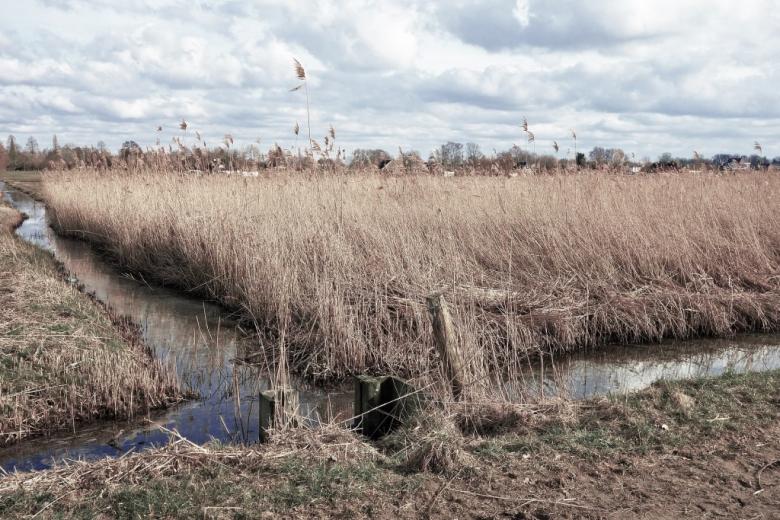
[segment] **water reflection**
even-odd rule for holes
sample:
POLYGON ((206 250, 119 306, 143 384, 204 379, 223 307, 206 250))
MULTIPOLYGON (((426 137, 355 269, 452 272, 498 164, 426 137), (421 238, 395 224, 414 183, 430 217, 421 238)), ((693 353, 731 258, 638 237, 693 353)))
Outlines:
POLYGON ((546 359, 543 363, 535 363, 530 370, 524 370, 519 381, 508 385, 506 391, 511 396, 553 397, 558 396, 576 399, 581 399, 610 394, 626 393, 643 389, 660 380, 679 380, 718 376, 727 373, 759 372, 780 369, 780 339, 777 335, 761 334, 749 334, 733 339, 704 339, 681 342, 673 341, 650 345, 628 345, 612 346, 594 351, 546 359))

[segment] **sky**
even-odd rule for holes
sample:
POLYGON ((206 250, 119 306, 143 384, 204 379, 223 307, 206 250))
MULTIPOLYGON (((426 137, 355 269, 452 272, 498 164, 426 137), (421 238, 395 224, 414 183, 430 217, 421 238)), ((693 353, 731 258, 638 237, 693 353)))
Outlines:
POLYGON ((321 142, 332 124, 340 149, 383 148, 391 152, 414 149, 425 155, 445 141, 476 142, 486 154, 515 145, 553 155, 552 142, 559 142, 561 158, 573 154, 572 128, 576 131, 580 152, 596 146, 621 148, 638 159, 668 152, 685 157, 723 152, 749 154, 757 140, 768 157, 780 156, 780 13, 777 0, 469 0, 428 1, 408 0, 218 1, 190 0, 0 0, 0 136, 14 134, 21 143, 32 135, 47 147, 55 133, 61 143, 88 145, 103 141, 112 149, 131 138, 144 146, 199 132, 214 146, 230 133, 238 146, 306 146, 306 99, 293 70, 293 57, 307 69, 312 137, 321 142), (520 125, 525 116, 537 140, 529 145, 520 125), (186 135, 177 127, 182 118, 190 124, 186 135), (302 127, 300 138, 292 133, 296 122, 302 127))

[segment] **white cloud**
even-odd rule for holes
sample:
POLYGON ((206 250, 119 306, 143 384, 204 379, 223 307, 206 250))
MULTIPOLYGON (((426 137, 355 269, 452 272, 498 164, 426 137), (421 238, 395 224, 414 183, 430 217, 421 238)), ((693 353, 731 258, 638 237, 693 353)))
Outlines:
POLYGON ((254 2, 171 0, 88 0, 0 2, 0 135, 33 133, 44 143, 48 134, 58 133, 63 141, 94 142, 102 139, 114 147, 129 137, 146 144, 154 141, 157 123, 173 129, 178 118, 186 118, 213 141, 228 131, 242 141, 293 144, 292 126, 306 117, 303 97, 288 90, 296 84, 291 65, 292 56, 302 60, 310 77, 313 132, 318 136, 335 123, 342 146, 413 147, 425 153, 445 140, 476 141, 488 150, 522 141, 518 121, 527 116, 536 130, 539 151, 554 139, 564 143, 569 127, 577 127, 581 146, 620 146, 639 155, 657 155, 666 150, 687 155, 694 149, 709 153, 725 150, 749 153, 753 140, 760 140, 769 154, 780 155, 780 106, 775 91, 779 81, 780 15, 772 0, 713 0, 704 4, 696 0, 605 0, 599 3, 576 0, 459 0, 427 2, 420 0, 259 0, 254 2))
POLYGON ((519 22, 522 27, 527 27, 530 22, 530 0, 516 0, 516 3, 512 13, 519 22))

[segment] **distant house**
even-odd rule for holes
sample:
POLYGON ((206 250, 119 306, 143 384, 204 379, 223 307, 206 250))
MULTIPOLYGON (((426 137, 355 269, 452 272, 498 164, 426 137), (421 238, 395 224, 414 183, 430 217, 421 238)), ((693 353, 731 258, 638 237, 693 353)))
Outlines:
POLYGON ((750 170, 751 166, 749 160, 743 160, 743 157, 731 157, 722 165, 722 169, 726 171, 746 171, 750 170))

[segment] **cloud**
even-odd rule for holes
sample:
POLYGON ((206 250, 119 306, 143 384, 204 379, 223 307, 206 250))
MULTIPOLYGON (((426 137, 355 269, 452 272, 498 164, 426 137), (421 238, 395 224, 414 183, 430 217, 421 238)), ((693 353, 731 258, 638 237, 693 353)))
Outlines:
POLYGON ((45 143, 56 132, 62 142, 96 143, 100 139, 115 147, 128 138, 150 145, 157 137, 153 128, 162 123, 168 139, 176 134, 175 123, 184 117, 213 143, 229 132, 241 143, 294 144, 293 125, 306 119, 305 100, 300 92, 288 92, 296 83, 291 64, 293 56, 303 61, 309 76, 313 133, 320 137, 334 123, 342 147, 416 148, 424 154, 445 140, 475 141, 488 151, 524 141, 518 125, 524 115, 532 122, 540 151, 556 140, 566 149, 568 129, 576 126, 582 148, 597 145, 624 148, 639 155, 720 151, 721 147, 749 152, 753 140, 760 140, 769 154, 780 155, 780 108, 776 93, 780 70, 775 57, 780 49, 780 17, 771 0, 746 0, 737 6, 729 0, 711 0, 705 8, 696 0, 605 0, 597 3, 574 0, 458 0, 430 2, 419 0, 259 0, 254 2, 186 0, 39 0, 14 4, 0 21, 0 134, 33 134, 45 143))

